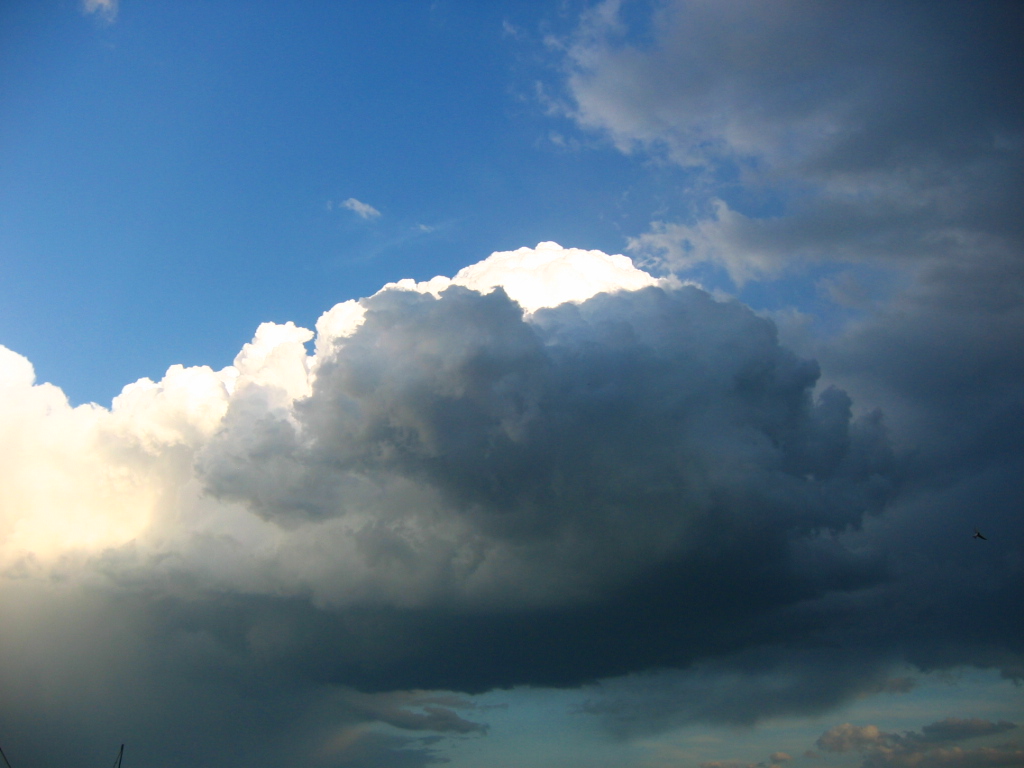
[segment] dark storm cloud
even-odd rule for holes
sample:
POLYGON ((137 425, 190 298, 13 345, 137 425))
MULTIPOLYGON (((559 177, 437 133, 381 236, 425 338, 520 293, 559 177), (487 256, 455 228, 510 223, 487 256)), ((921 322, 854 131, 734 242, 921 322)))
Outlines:
MULTIPOLYGON (((777 343, 774 327, 736 303, 718 303, 696 288, 667 293, 659 288, 540 311, 530 323, 500 290, 486 296, 454 287, 440 297, 391 291, 367 301, 367 321, 334 358, 321 364, 312 397, 296 406, 298 425, 268 412, 255 414, 248 398, 228 413, 225 429, 207 451, 202 465, 211 491, 246 501, 267 517, 286 524, 345 515, 345 485, 356 475, 379 477, 396 475, 438 490, 447 507, 491 537, 525 542, 555 537, 583 520, 596 536, 605 527, 627 524, 630 537, 644 536, 654 523, 659 540, 709 515, 717 504, 744 521, 800 530, 838 529, 856 521, 884 499, 890 460, 877 414, 853 422, 848 397, 834 388, 811 396, 819 374, 815 363, 797 358, 777 343), (755 507, 741 509, 727 495, 746 496, 755 507), (264 482, 279 495, 268 497, 264 482)), ((734 533, 726 528, 707 545, 734 533)))
MULTIPOLYGON (((912 612, 938 601, 942 615, 966 609, 933 590, 934 570, 893 584, 900 557, 881 536, 854 530, 891 495, 901 477, 876 414, 853 420, 849 397, 834 388, 812 398, 818 368, 779 347, 771 324, 735 303, 719 303, 695 289, 600 296, 581 305, 540 312, 530 324, 500 292, 485 296, 454 288, 440 297, 390 291, 368 302, 367 322, 321 370, 280 451, 229 429, 211 446, 205 465, 209 486, 288 526, 349 515, 346 485, 387 487, 401 477, 408 508, 388 501, 386 516, 352 526, 368 568, 394 573, 429 574, 436 586, 418 606, 362 605, 322 644, 338 653, 306 652, 318 675, 371 689, 449 687, 472 691, 523 683, 566 685, 642 670, 710 661, 675 686, 626 682, 589 707, 625 733, 691 720, 751 722, 770 714, 813 711, 885 685, 886 665, 933 647, 951 664, 974 661, 1014 668, 1014 620, 975 604, 965 610, 991 636, 982 639, 922 618, 919 628, 935 640, 905 644, 905 626, 888 605, 897 598, 912 612), (297 492, 267 501, 259 478, 278 475, 283 460, 296 481, 273 486, 297 492), (425 539, 423 530, 446 531, 447 540, 425 539), (667 703, 653 689, 673 691, 667 703), (756 695, 762 675, 767 695, 756 695)), ((1006 594, 1008 574, 999 565, 990 573, 1006 594)), ((966 597, 975 580, 967 577, 955 593, 966 597)), ((923 548, 900 541, 916 559, 923 548)))
POLYGON ((276 623, 290 628, 274 662, 309 680, 379 691, 413 688, 476 691, 519 684, 570 685, 652 669, 696 667, 678 685, 700 691, 653 712, 651 691, 630 677, 590 707, 623 732, 693 719, 749 723, 767 715, 812 711, 885 686, 888 665, 909 660, 929 667, 976 663, 1013 671, 1020 666, 1019 620, 993 606, 1016 595, 1013 559, 971 563, 979 553, 951 531, 908 530, 934 485, 953 480, 945 468, 921 464, 920 454, 894 457, 878 412, 855 417, 850 397, 835 387, 816 391, 819 367, 780 346, 773 325, 736 302, 719 302, 695 288, 602 294, 584 303, 540 311, 529 319, 499 290, 485 296, 456 286, 439 295, 390 290, 366 301, 364 325, 319 364, 311 395, 287 412, 258 387, 237 393, 218 436, 207 445, 198 461, 208 489, 223 499, 240 501, 289 535, 317 537, 319 549, 306 552, 312 607, 293 594, 276 623), (749 695, 763 677, 766 695, 749 695), (919 634, 908 641, 908 620, 919 634))
MULTIPOLYGON (((989 637, 1024 633, 1018 617, 1004 608, 1024 599, 1020 575, 1022 530, 1021 501, 1024 495, 1024 310, 1020 259, 964 259, 959 264, 941 263, 924 270, 914 286, 888 305, 816 349, 831 379, 851 392, 857 400, 873 402, 884 409, 894 439, 904 452, 903 501, 873 529, 880 545, 892 553, 893 598, 910 610, 903 616, 910 624, 938 620, 947 628, 909 651, 908 658, 925 667, 947 665, 955 656, 986 665, 1002 653, 993 647, 983 650, 989 637), (998 531, 999 545, 986 553, 960 545, 977 528, 998 531), (952 638, 971 639, 975 651, 963 657, 964 645, 952 638)), ((1023 671, 1019 663, 1003 659, 1004 670, 1019 677, 1023 671)))
POLYGON ((437 734, 482 734, 487 726, 459 715, 473 705, 453 695, 404 691, 379 696, 325 684, 295 670, 295 656, 283 663, 282 641, 269 651, 267 633, 298 635, 289 646, 301 655, 304 607, 264 598, 209 594, 184 599, 110 588, 109 584, 42 583, 26 580, 6 585, 0 596, 3 614, 18 621, 4 630, 4 664, 0 672, 0 719, 4 724, 3 747, 13 765, 62 765, 111 761, 119 743, 126 742, 130 764, 173 767, 181 764, 355 766, 423 766, 443 762, 436 747, 437 734))
POLYGON ((367 301, 366 323, 319 370, 311 397, 297 405, 295 425, 282 416, 227 413, 226 428, 207 448, 201 464, 209 488, 225 498, 245 500, 258 514, 288 527, 345 519, 362 566, 381 575, 376 581, 417 579, 422 597, 413 606, 385 594, 365 595, 361 608, 374 626, 389 627, 381 641, 366 644, 391 660, 366 664, 342 653, 329 674, 368 687, 451 687, 473 691, 520 683, 568 685, 637 669, 672 665, 785 636, 801 622, 784 611, 833 589, 854 590, 884 578, 882 561, 837 547, 833 535, 880 511, 897 477, 878 413, 854 420, 848 396, 835 388, 813 393, 819 369, 778 345, 773 325, 736 303, 719 303, 698 289, 649 289, 541 311, 529 322, 501 290, 486 296, 454 287, 439 297, 392 290, 367 301), (374 518, 363 519, 368 485, 378 489, 374 518), (458 647, 458 665, 447 661, 458 647))
MULTIPOLYGON (((665 3, 655 17, 649 47, 614 41, 615 28, 591 21, 573 49, 578 117, 632 151, 643 149, 700 169, 711 195, 729 196, 712 179, 730 163, 751 186, 780 196, 785 214, 767 221, 706 200, 704 219, 656 225, 641 244, 656 250, 691 241, 669 266, 714 257, 747 277, 802 259, 875 260, 907 269, 896 295, 832 338, 808 340, 798 355, 779 342, 775 325, 736 302, 718 301, 697 288, 608 294, 526 316, 500 289, 486 296, 456 286, 437 296, 393 289, 363 301, 365 322, 320 355, 311 391, 294 402, 274 378, 244 381, 229 393, 215 381, 228 411, 212 438, 201 431, 173 445, 174 472, 187 477, 192 460, 206 496, 193 504, 186 482, 160 489, 154 534, 83 563, 69 557, 47 572, 29 562, 4 574, 2 623, 4 750, 58 765, 105 753, 131 733, 147 746, 153 765, 204 762, 259 766, 304 759, 311 765, 428 765, 441 759, 431 736, 476 737, 487 719, 454 696, 411 689, 479 692, 498 686, 599 684, 585 708, 623 736, 695 722, 751 724, 767 716, 817 712, 862 694, 907 688, 889 677, 893 665, 909 662, 927 670, 974 664, 1024 678, 1024 588, 1020 502, 1024 493, 1024 298, 1019 216, 1021 149, 1019 6, 782 4, 665 3)), ((946 720, 910 737, 850 731, 869 764, 971 766, 1020 764, 1014 750, 946 752, 950 740, 998 733, 1005 725, 946 720)), ((308 360, 298 340, 289 349, 303 387, 308 360)))
MULTIPOLYGON (((855 416, 850 398, 836 387, 817 390, 819 367, 779 345, 774 326, 737 302, 720 302, 695 287, 624 291, 527 315, 499 289, 487 295, 454 286, 438 296, 391 289, 366 300, 363 324, 317 359, 311 393, 292 402, 274 382, 292 379, 267 373, 237 383, 218 432, 199 445, 195 461, 209 497, 190 502, 185 487, 164 494, 156 538, 108 550, 94 561, 66 560, 52 570, 54 582, 30 576, 4 587, 22 619, 20 642, 6 645, 5 711, 31 742, 60 721, 69 739, 43 749, 55 761, 119 736, 90 733, 95 719, 120 724, 151 751, 176 761, 229 752, 240 733, 251 734, 233 760, 270 765, 292 743, 315 764, 369 764, 368 749, 381 764, 435 760, 435 748, 402 731, 472 738, 487 727, 456 699, 409 689, 475 691, 524 684, 567 686, 646 670, 693 667, 699 689, 718 692, 706 705, 652 723, 694 719, 749 723, 769 713, 804 711, 883 684, 883 666, 901 654, 876 612, 893 570, 881 550, 849 537, 898 498, 901 473, 878 412, 855 416), (90 670, 63 704, 55 705, 38 679, 75 679, 90 670), (741 683, 761 676, 774 696, 751 699, 741 683), (851 625, 858 627, 847 651, 823 651, 842 643, 851 625), (218 521, 215 527, 191 527, 190 518, 218 521), (101 704, 86 707, 91 683, 101 704)), ((281 326, 281 347, 265 358, 276 371, 304 370, 300 334, 281 326)), ((988 639, 1006 656, 1005 629, 988 639)), ((174 473, 180 473, 182 446, 175 443, 174 473)), ((609 719, 629 720, 621 706, 609 719)))
MULTIPOLYGON (((857 285, 850 270, 846 286, 821 285, 858 310, 856 322, 791 339, 822 365, 824 380, 849 392, 855 404, 881 407, 900 460, 900 493, 862 531, 842 536, 845 548, 874 553, 886 563, 884 586, 822 601, 816 609, 835 648, 870 650, 847 665, 890 654, 929 669, 967 663, 1000 667, 1008 676, 1021 677, 1021 619, 1005 607, 1022 603, 1020 498, 1024 498, 1024 248, 1018 202, 1024 192, 1024 117, 1020 3, 954 4, 707 3, 678 0, 655 5, 645 28, 635 22, 640 6, 603 2, 581 25, 568 50, 568 112, 585 129, 602 132, 625 152, 662 158, 691 170, 693 182, 678 193, 691 218, 657 222, 632 241, 638 252, 679 271, 708 260, 724 266, 737 281, 780 278, 813 261, 880 268, 878 286, 857 285), (976 526, 1000 531, 1000 548, 982 552, 963 545, 976 526), (767 199, 772 216, 757 212, 767 199)), ((627 694, 632 682, 598 705, 628 724, 654 700, 627 694)), ((788 681, 806 680, 806 697, 793 697, 791 706, 813 700, 813 664, 788 681)), ((694 716, 689 705, 676 707, 681 719, 694 716)), ((742 719, 742 705, 727 714, 742 719)))
MULTIPOLYGON (((239 733, 252 734, 231 760, 268 765, 297 743, 313 764, 378 763, 430 764, 439 754, 415 732, 461 737, 484 734, 486 722, 451 697, 401 693, 413 689, 476 692, 522 684, 569 686, 605 679, 586 708, 623 736, 695 721, 751 723, 767 716, 816 711, 889 686, 888 667, 906 661, 937 668, 973 663, 1020 674, 1021 619, 1004 607, 1020 601, 1019 549, 993 524, 989 542, 977 542, 962 508, 964 531, 951 524, 959 497, 1020 482, 1012 460, 951 471, 941 438, 925 451, 892 452, 880 413, 855 414, 855 403, 836 387, 820 386, 819 366, 780 345, 773 324, 737 302, 721 301, 694 287, 623 292, 525 315, 501 290, 485 295, 454 286, 438 296, 391 289, 365 301, 365 322, 318 361, 310 395, 293 403, 260 379, 238 385, 217 435, 207 440, 195 459, 210 495, 191 514, 223 517, 221 532, 184 533, 169 542, 114 548, 92 563, 67 560, 46 579, 7 580, 3 594, 21 619, 17 643, 5 642, 4 713, 27 741, 42 740, 53 762, 122 738, 94 722, 116 722, 169 761, 229 753, 239 733), (69 736, 64 747, 44 740, 58 720, 69 736), (260 546, 241 544, 258 529, 260 546), (927 523, 937 508, 943 524, 927 523)), ((185 510, 174 507, 158 530, 167 532, 185 510)), ((1000 524, 1015 525, 1004 495, 1000 524)))

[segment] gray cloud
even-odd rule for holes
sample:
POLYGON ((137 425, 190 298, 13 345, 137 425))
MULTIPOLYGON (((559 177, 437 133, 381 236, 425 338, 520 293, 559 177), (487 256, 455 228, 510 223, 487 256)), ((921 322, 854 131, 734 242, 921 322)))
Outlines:
POLYGON ((950 590, 940 570, 965 559, 961 538, 894 526, 886 515, 859 531, 865 515, 887 503, 912 519, 929 499, 931 483, 946 470, 893 458, 877 413, 854 418, 850 400, 841 390, 825 388, 813 399, 818 368, 779 347, 772 326, 737 304, 719 303, 694 288, 670 293, 656 288, 538 312, 528 323, 500 292, 485 296, 454 288, 438 297, 390 291, 366 302, 366 322, 324 366, 279 451, 227 426, 202 460, 208 487, 226 498, 242 500, 283 526, 349 519, 361 563, 381 576, 361 599, 408 607, 371 610, 375 620, 421 640, 417 649, 393 650, 395 667, 324 664, 326 672, 371 688, 407 684, 475 689, 526 682, 559 685, 714 658, 678 683, 701 691, 662 702, 654 690, 628 678, 589 708, 622 732, 694 720, 750 723, 770 713, 809 712, 885 686, 887 664, 907 658, 931 665, 972 662, 1015 668, 1015 619, 986 614, 995 600, 1013 598, 1012 566, 991 563, 950 590), (967 611, 989 638, 947 627, 908 647, 889 600, 903 601, 922 626, 933 626, 924 614, 964 613, 957 596, 973 601, 967 611), (368 486, 387 516, 362 523, 368 486), (461 669, 442 663, 450 643, 466 643, 461 669), (258 490, 283 460, 289 482, 273 482, 274 495, 258 490), (997 586, 981 605, 972 591, 983 577, 997 586), (749 695, 761 671, 771 696, 749 695), (948 559, 922 568, 933 548, 940 548, 948 559), (748 671, 729 686, 735 669, 748 671))
POLYGON ((970 8, 952 3, 909 3, 896 10, 883 3, 709 3, 674 0, 652 12, 649 34, 637 43, 619 17, 617 1, 604 3, 583 23, 569 48, 567 88, 571 114, 582 127, 604 133, 623 151, 653 153, 700 172, 689 193, 695 214, 691 220, 654 222, 650 231, 631 240, 636 251, 682 269, 707 260, 725 266, 736 280, 775 275, 799 262, 841 260, 911 263, 924 259, 959 259, 978 248, 1020 254, 1021 230, 1013 201, 1020 197, 1024 146, 1024 106, 1020 102, 1022 62, 1018 44, 1024 22, 1018 3, 993 3, 970 8), (772 199, 780 212, 770 217, 744 210, 751 199, 772 199))
POLYGON ((1007 722, 995 723, 978 719, 964 720, 949 718, 943 721, 924 726, 921 733, 911 732, 900 734, 883 732, 873 725, 857 726, 848 723, 834 727, 821 736, 816 743, 819 749, 833 753, 860 752, 863 756, 863 768, 915 766, 962 768, 981 768, 985 766, 1016 766, 1024 763, 1024 748, 1014 742, 993 746, 986 746, 969 749, 947 743, 998 734, 1015 729, 1017 725, 1007 722))
POLYGON ((775 752, 770 756, 768 760, 756 763, 752 763, 735 760, 717 760, 700 763, 700 768, 765 768, 768 766, 778 766, 792 759, 792 757, 784 752, 775 752))
MULTIPOLYGON (((839 648, 836 639, 811 632, 800 640, 794 631, 793 642, 763 645, 698 663, 683 671, 637 674, 605 681, 594 687, 582 710, 599 718, 609 733, 619 738, 646 736, 694 723, 726 723, 748 727, 767 717, 796 714, 811 715, 830 709, 853 697, 878 692, 886 688, 886 664, 874 653, 862 648, 839 648)), ((792 622, 791 632, 801 623, 792 622)))
MULTIPOLYGON (((59 611, 61 589, 26 573, 24 588, 38 591, 39 620, 6 670, 39 668, 54 655, 89 660, 78 667, 102 670, 109 718, 143 734, 148 749, 181 756, 224 747, 210 728, 202 743, 175 745, 146 723, 175 723, 186 732, 197 718, 228 717, 257 732, 251 750, 273 757, 297 728, 311 756, 335 743, 350 749, 404 750, 401 759, 430 761, 433 748, 402 732, 473 736, 486 730, 456 699, 400 692, 414 689, 476 692, 518 684, 577 686, 604 679, 585 709, 623 737, 696 721, 750 724, 768 716, 821 711, 853 696, 888 689, 890 665, 909 661, 927 668, 973 663, 1016 673, 1021 661, 1019 619, 996 608, 1017 598, 1013 553, 991 530, 994 557, 982 561, 969 532, 922 528, 938 484, 958 481, 929 453, 893 452, 880 413, 858 408, 844 390, 822 384, 817 364, 782 347, 773 324, 737 302, 715 300, 700 289, 648 287, 526 313, 499 289, 488 295, 453 285, 436 295, 395 289, 362 301, 360 318, 309 362, 301 346, 310 334, 290 326, 265 327, 243 354, 220 420, 170 451, 175 474, 194 462, 202 489, 175 479, 157 509, 155 532, 89 559, 54 566, 87 614, 59 611), (75 634, 86 614, 101 631, 94 639, 75 634), (266 722, 291 701, 295 718, 266 722), (154 688, 162 694, 142 707, 131 703, 154 688), (30 642, 43 634, 57 638, 50 649, 30 642)), ((53 713, 25 676, 6 689, 27 732, 39 735, 53 713)), ((88 732, 90 718, 79 697, 71 697, 68 731, 88 732)), ((980 480, 1007 484, 1013 466, 980 480)), ((57 664, 53 679, 74 679, 76 672, 57 664)))
MULTIPOLYGON (((288 528, 341 522, 373 591, 360 594, 408 629, 437 621, 447 628, 418 633, 424 639, 440 635, 437 653, 460 632, 494 632, 501 648, 482 646, 478 671, 458 670, 458 685, 474 690, 520 682, 570 683, 630 670, 629 635, 607 638, 589 655, 573 645, 620 611, 649 613, 650 631, 663 626, 667 642, 636 648, 638 666, 681 662, 716 642, 723 628, 842 584, 867 584, 882 577, 880 563, 838 550, 828 559, 831 536, 881 509, 895 482, 895 466, 877 413, 854 420, 847 396, 832 388, 813 398, 817 367, 779 347, 772 325, 737 304, 719 303, 697 289, 628 292, 538 312, 529 323, 501 290, 486 296, 452 287, 439 297, 391 290, 366 301, 366 321, 334 356, 321 362, 311 396, 296 405, 295 423, 242 397, 229 409, 222 432, 206 447, 199 462, 208 489, 226 500, 242 500, 265 518, 288 528), (528 658, 497 663, 496 654, 530 646, 521 633, 567 649, 537 670, 528 658), (678 601, 692 601, 688 629, 663 611, 678 601)), ((421 661, 415 685, 448 687, 439 672, 421 661)), ((325 588, 321 601, 349 603, 325 588)), ((378 667, 379 685, 390 685, 387 667, 378 667)))
MULTIPOLYGON (((942 721, 926 725, 918 732, 891 733, 883 731, 874 725, 860 726, 846 723, 832 727, 818 738, 815 745, 822 752, 834 754, 859 753, 862 757, 862 768, 908 768, 915 766, 962 768, 980 768, 984 766, 1017 766, 1022 764, 1024 753, 1019 743, 1014 742, 965 748, 955 742, 994 736, 1016 729, 1016 724, 1004 721, 996 722, 979 719, 948 718, 942 721)), ((766 761, 755 763, 732 760, 718 760, 702 763, 702 768, 756 768, 770 764, 777 765, 791 761, 792 757, 784 752, 776 752, 766 761)), ((809 750, 803 756, 818 761, 822 757, 820 752, 809 750)))
MULTIPOLYGON (((951 474, 941 444, 922 452, 892 450, 882 417, 821 380, 818 365, 780 345, 774 325, 742 305, 691 287, 620 291, 527 314, 500 289, 486 295, 453 285, 436 295, 393 288, 345 309, 350 323, 306 358, 308 332, 289 326, 263 326, 232 372, 172 371, 161 385, 139 385, 109 418, 132 416, 134 433, 103 432, 112 458, 142 464, 161 478, 149 528, 90 557, 68 552, 49 565, 23 560, 7 569, 2 593, 21 633, 5 646, 3 711, 49 761, 121 741, 126 730, 142 750, 175 762, 229 749, 240 728, 255 735, 231 760, 268 765, 289 750, 302 750, 314 764, 430 763, 439 753, 421 738, 480 736, 486 727, 456 698, 410 689, 475 692, 512 685, 578 686, 602 680, 585 709, 623 737, 696 722, 752 723, 769 716, 819 711, 857 695, 887 689, 890 665, 909 661, 927 669, 972 663, 1020 673, 1020 618, 999 608, 1020 598, 1013 549, 986 523, 992 549, 979 550, 956 494, 1008 489, 1021 476, 983 456, 981 467, 951 474), (946 516, 941 528, 924 523, 936 503, 946 516), (59 721, 66 747, 44 738, 59 721), (231 720, 232 728, 196 727, 231 720), (959 514, 968 530, 949 528, 959 514)), ((10 398, 19 399, 27 364, 13 356, 10 398)), ((995 520, 1014 525, 1009 505, 995 520)))
POLYGON ((947 718, 941 721, 927 725, 922 728, 921 740, 928 742, 937 742, 954 741, 1003 733, 1015 729, 1017 724, 1006 721, 993 722, 977 718, 966 719, 952 718, 947 718))
POLYGON ((434 736, 483 734, 487 727, 458 714, 472 706, 458 697, 436 693, 406 692, 372 695, 310 679, 292 666, 302 659, 286 655, 289 647, 302 654, 303 614, 297 607, 272 600, 208 594, 185 599, 133 590, 111 590, 109 585, 25 581, 4 584, 0 599, 4 615, 18 621, 5 629, 0 704, 5 729, 3 747, 12 764, 55 765, 112 759, 119 743, 127 743, 126 759, 140 765, 171 766, 203 761, 226 765, 272 765, 290 762, 318 766, 422 766, 443 762, 434 736))
POLYGON ((900 459, 900 490, 883 515, 846 541, 849 547, 877 553, 886 562, 886 588, 860 599, 877 607, 866 634, 838 600, 819 606, 852 633, 871 646, 878 641, 926 669, 961 663, 994 664, 1019 677, 1019 645, 989 644, 990 630, 1007 639, 1022 628, 999 607, 1020 603, 1019 557, 1024 395, 1019 383, 1024 372, 1024 244, 1015 202, 1022 194, 1024 131, 1019 40, 1024 21, 1019 4, 996 3, 974 8, 950 3, 908 3, 896 11, 882 4, 704 3, 679 0, 655 6, 653 11, 603 2, 584 20, 568 47, 567 111, 584 129, 604 134, 623 152, 678 164, 692 174, 678 196, 689 218, 659 220, 631 240, 635 252, 679 272, 707 263, 723 266, 737 283, 774 280, 812 264, 855 265, 841 278, 821 282, 852 311, 843 324, 783 335, 822 365, 824 383, 839 385, 858 404, 881 406, 900 459), (975 527, 994 527, 1002 536, 998 554, 961 546, 975 527), (901 605, 903 626, 942 625, 916 648, 900 640, 894 605, 901 605), (849 285, 851 275, 877 268, 876 285, 849 285))

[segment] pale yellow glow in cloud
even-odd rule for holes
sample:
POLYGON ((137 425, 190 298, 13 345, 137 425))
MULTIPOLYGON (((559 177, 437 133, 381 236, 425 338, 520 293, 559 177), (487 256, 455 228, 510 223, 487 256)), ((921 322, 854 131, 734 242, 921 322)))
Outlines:
POLYGON ((126 387, 109 410, 93 404, 72 408, 61 390, 50 384, 34 384, 34 370, 27 359, 0 346, 0 563, 46 563, 69 553, 92 553, 133 540, 147 528, 160 503, 171 503, 176 490, 190 476, 192 452, 207 440, 221 421, 228 404, 228 387, 238 375, 233 367, 217 373, 208 368, 172 366, 159 384, 145 378, 126 387))
POLYGON ((27 554, 45 560, 77 546, 88 549, 128 541, 144 527, 152 508, 152 491, 143 477, 145 471, 129 456, 116 456, 105 433, 111 422, 111 413, 92 404, 72 409, 60 389, 48 384, 33 385, 34 372, 26 359, 0 346, 0 556, 7 562, 27 554))

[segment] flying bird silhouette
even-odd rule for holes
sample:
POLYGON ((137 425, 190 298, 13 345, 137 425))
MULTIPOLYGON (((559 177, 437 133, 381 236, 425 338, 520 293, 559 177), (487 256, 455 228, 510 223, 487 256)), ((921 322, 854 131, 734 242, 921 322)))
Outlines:
POLYGON ((981 532, 977 529, 975 529, 975 534, 974 532, 973 538, 979 539, 988 541, 987 540, 987 538, 981 534, 981 532))

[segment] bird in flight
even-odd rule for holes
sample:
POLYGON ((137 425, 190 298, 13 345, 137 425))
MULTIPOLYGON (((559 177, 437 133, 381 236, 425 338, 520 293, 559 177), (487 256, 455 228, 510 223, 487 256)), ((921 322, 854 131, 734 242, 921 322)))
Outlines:
POLYGON ((979 539, 988 541, 987 540, 987 538, 981 534, 981 532, 977 529, 975 529, 975 534, 974 532, 973 538, 979 539))

